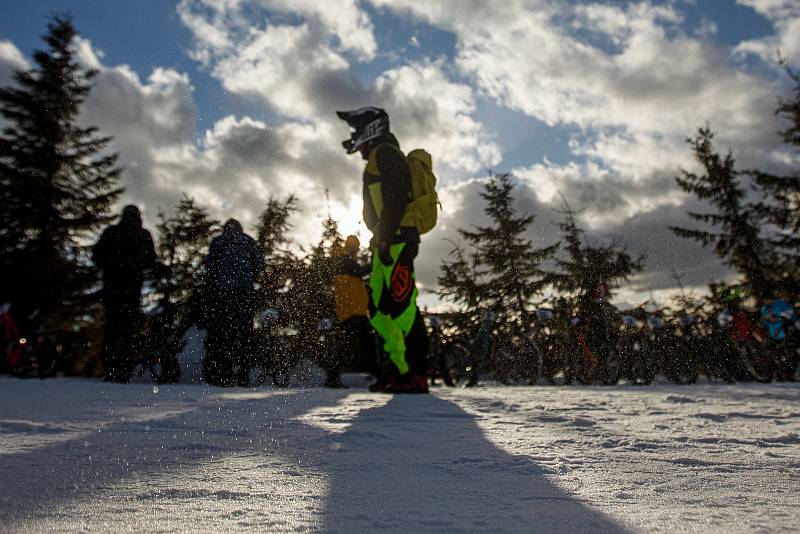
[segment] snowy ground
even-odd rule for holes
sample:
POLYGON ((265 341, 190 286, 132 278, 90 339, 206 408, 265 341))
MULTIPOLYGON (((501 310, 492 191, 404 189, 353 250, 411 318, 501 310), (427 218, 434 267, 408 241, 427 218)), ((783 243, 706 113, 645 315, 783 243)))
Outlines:
POLYGON ((438 390, 431 396, 385 396, 366 393, 361 382, 351 390, 295 389, 226 390, 196 386, 113 385, 81 380, 22 381, 0 377, 0 531, 178 532, 182 531, 505 532, 797 531, 800 519, 800 385, 714 385, 593 388, 589 387, 484 387, 468 390, 438 390))

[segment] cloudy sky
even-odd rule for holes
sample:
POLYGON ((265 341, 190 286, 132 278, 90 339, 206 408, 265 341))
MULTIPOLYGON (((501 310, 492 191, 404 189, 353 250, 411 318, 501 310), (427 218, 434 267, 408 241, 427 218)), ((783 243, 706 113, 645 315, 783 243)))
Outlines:
POLYGON ((458 228, 484 222, 478 193, 488 170, 513 173, 517 181, 517 207, 538 216, 530 237, 543 246, 556 240, 560 194, 578 209, 592 241, 624 240, 632 252, 648 254, 647 269, 619 297, 633 302, 674 289, 669 273, 674 268, 685 275, 686 284, 699 286, 728 274, 706 250, 672 236, 665 226, 686 223, 685 211, 694 204, 675 187, 674 175, 694 165, 684 140, 707 121, 718 134, 719 147, 733 149, 741 166, 779 170, 797 164, 797 155, 780 144, 776 133, 782 126, 773 114, 778 94, 788 95, 789 84, 774 60, 778 48, 796 67, 800 62, 800 4, 795 0, 675 0, 636 2, 563 2, 551 0, 179 0, 38 0, 34 2, 0 1, 0 85, 9 84, 12 69, 27 67, 50 12, 70 10, 83 37, 76 45, 81 62, 100 71, 83 117, 114 137, 124 165, 125 202, 141 204, 150 224, 159 208, 168 208, 186 192, 221 217, 236 216, 249 225, 270 195, 297 194, 304 210, 295 222, 295 233, 302 242, 317 239, 326 210, 325 189, 330 190, 330 210, 345 232, 367 233, 360 220, 360 160, 345 155, 339 144, 349 133, 335 117, 334 110, 373 105, 384 107, 405 150, 423 146, 433 155, 444 209, 439 227, 425 238, 418 264, 422 286, 433 289, 439 264, 458 228))

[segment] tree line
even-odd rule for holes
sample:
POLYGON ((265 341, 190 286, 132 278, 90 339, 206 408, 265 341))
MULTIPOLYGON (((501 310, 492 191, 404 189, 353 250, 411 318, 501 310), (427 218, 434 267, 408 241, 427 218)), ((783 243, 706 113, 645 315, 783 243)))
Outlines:
MULTIPOLYGON (((0 200, 0 300, 42 317, 42 329, 56 337, 73 373, 94 374, 103 315, 98 296, 101 283, 89 252, 99 230, 114 220, 113 209, 124 190, 119 155, 109 150, 111 138, 92 126, 81 126, 79 116, 97 71, 79 66, 72 45, 78 33, 70 17, 56 14, 48 23, 44 49, 33 52, 33 68, 15 71, 13 85, 0 88, 0 200)), ((609 298, 616 288, 643 269, 645 257, 630 254, 622 243, 590 244, 578 221, 579 212, 563 201, 560 241, 538 248, 529 237, 535 215, 521 213, 514 207, 514 179, 507 173, 491 173, 482 190, 488 225, 458 230, 461 240, 442 263, 438 280, 440 297, 467 311, 491 309, 504 321, 520 320, 545 298, 560 300, 576 310, 587 309, 599 298, 609 298)), ((672 228, 678 236, 700 241, 740 274, 738 283, 754 296, 779 293, 797 301, 800 284, 800 174, 780 176, 753 169, 738 169, 732 153, 721 154, 714 145, 711 128, 703 125, 688 142, 703 172, 683 171, 676 179, 679 187, 706 203, 708 211, 689 214, 703 226, 672 228)), ((313 330, 319 317, 332 315, 330 259, 343 242, 335 219, 325 219, 321 241, 309 247, 291 242, 292 217, 300 210, 296 197, 268 198, 253 230, 265 254, 266 267, 259 280, 259 304, 286 310, 299 328, 313 330)), ((208 209, 187 196, 170 209, 157 213, 157 266, 147 286, 146 300, 165 310, 176 328, 204 320, 204 257, 221 224, 208 209)), ((776 113, 790 125, 780 135, 793 149, 800 145, 800 78, 783 63, 794 84, 793 95, 779 100, 776 113)))
MULTIPOLYGON (((524 315, 538 302, 549 301, 565 305, 576 313, 589 313, 592 301, 600 292, 610 296, 614 289, 643 269, 645 256, 632 256, 622 243, 590 244, 577 219, 578 213, 563 199, 560 241, 538 249, 528 237, 535 216, 519 213, 514 206, 514 182, 509 174, 492 174, 481 192, 490 225, 458 230, 462 241, 455 244, 448 258, 443 262, 438 280, 441 297, 468 310, 490 309, 502 318, 524 315)), ((687 141, 701 171, 682 170, 675 180, 680 188, 702 202, 707 211, 687 213, 698 225, 669 227, 676 236, 697 241, 714 252, 725 265, 734 269, 738 276, 733 282, 717 281, 710 283, 709 292, 714 295, 733 285, 759 301, 769 296, 786 298, 791 304, 800 301, 800 172, 779 175, 756 169, 738 169, 732 150, 722 154, 714 145, 714 134, 709 125, 703 125, 687 141)), ((796 163, 800 144, 800 78, 781 57, 781 63, 794 85, 791 97, 779 97, 776 114, 787 122, 787 128, 779 133, 784 143, 793 149, 796 163)))

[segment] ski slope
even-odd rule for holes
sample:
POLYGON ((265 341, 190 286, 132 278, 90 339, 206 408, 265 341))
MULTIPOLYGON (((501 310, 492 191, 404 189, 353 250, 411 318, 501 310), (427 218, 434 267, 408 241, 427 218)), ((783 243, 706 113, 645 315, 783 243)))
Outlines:
POLYGON ((466 390, 438 389, 430 396, 388 396, 367 393, 362 377, 350 376, 352 389, 221 389, 187 385, 153 387, 146 384, 118 385, 82 380, 23 381, 0 377, 0 531, 183 532, 537 532, 710 532, 797 531, 800 521, 800 387, 793 384, 620 387, 482 387, 466 390))

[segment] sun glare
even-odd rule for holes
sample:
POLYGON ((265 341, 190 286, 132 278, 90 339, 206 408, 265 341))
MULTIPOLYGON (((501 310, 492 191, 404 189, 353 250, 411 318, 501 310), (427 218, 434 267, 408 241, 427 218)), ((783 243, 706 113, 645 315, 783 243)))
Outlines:
POLYGON ((352 235, 356 235, 360 240, 364 247, 368 244, 371 234, 363 221, 362 210, 362 198, 358 195, 353 195, 348 199, 347 203, 332 202, 330 208, 331 215, 338 223, 340 232, 343 236, 352 235))

